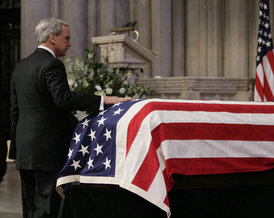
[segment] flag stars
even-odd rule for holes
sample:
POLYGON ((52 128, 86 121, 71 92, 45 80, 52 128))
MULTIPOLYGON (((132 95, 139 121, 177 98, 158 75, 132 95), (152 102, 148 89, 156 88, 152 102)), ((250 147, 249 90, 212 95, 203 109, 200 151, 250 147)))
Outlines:
POLYGON ((118 106, 122 103, 117 103, 112 106, 113 107, 118 106))
POLYGON ((81 149, 77 152, 82 152, 83 157, 86 153, 89 153, 88 149, 87 151, 88 147, 89 146, 83 146, 81 143, 81 149))
POLYGON ((124 110, 120 108, 118 109, 115 111, 114 110, 113 116, 117 115, 121 115, 119 114, 124 110))
POLYGON ((261 52, 261 47, 258 47, 257 50, 259 52, 261 52))
POLYGON ((83 125, 83 129, 88 126, 88 124, 90 120, 86 119, 85 120, 85 121, 81 123, 83 125))
POLYGON ((96 131, 93 131, 91 128, 90 130, 90 134, 87 136, 91 137, 91 141, 92 141, 97 138, 95 136, 96 131))
POLYGON ((269 47, 271 46, 271 44, 269 40, 267 43, 266 41, 266 46, 269 47))
POLYGON ((107 120, 107 118, 104 118, 104 115, 100 120, 96 121, 98 122, 98 128, 100 125, 104 125, 105 120, 107 120))
POLYGON ((89 159, 88 163, 87 161, 88 168, 89 170, 91 166, 93 168, 94 167, 93 164, 94 159, 89 158, 89 159))
POLYGON ((98 115, 99 116, 104 115, 104 113, 108 110, 103 110, 105 111, 101 111, 98 115))
POLYGON ((97 142, 97 146, 94 150, 96 151, 96 156, 97 156, 101 153, 103 153, 102 150, 103 145, 99 145, 97 142))
POLYGON ((80 160, 78 161, 73 160, 73 163, 69 166, 73 166, 75 170, 78 168, 82 168, 79 163, 80 163, 80 160))
POLYGON ((105 131, 104 136, 106 136, 106 141, 109 141, 107 140, 112 138, 111 135, 111 130, 108 130, 106 127, 106 133, 105 131))
POLYGON ((75 137, 72 139, 76 141, 75 143, 78 144, 76 143, 80 142, 80 138, 81 134, 78 135, 75 131, 75 137))
POLYGON ((72 155, 73 149, 69 149, 69 151, 68 155, 67 155, 69 159, 70 159, 72 155))
POLYGON ((103 163, 105 166, 105 170, 107 170, 107 168, 111 168, 110 163, 112 161, 107 158, 109 157, 106 157, 106 161, 103 163))

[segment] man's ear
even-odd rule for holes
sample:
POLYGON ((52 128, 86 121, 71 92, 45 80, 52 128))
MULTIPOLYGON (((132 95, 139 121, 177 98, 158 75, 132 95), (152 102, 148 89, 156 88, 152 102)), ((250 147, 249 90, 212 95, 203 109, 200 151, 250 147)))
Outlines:
POLYGON ((51 44, 55 45, 56 41, 56 36, 57 38, 56 34, 52 33, 50 33, 49 36, 48 40, 51 44))

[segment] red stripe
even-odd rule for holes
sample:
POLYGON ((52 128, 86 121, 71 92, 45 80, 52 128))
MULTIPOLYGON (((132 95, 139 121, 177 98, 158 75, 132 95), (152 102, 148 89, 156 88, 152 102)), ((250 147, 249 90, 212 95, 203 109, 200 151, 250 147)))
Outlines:
MULTIPOLYGON (((272 92, 269 84, 268 77, 265 75, 264 78, 264 94, 267 101, 272 101, 273 97, 273 93, 272 92)), ((274 59, 272 50, 268 52, 267 55, 268 62, 271 68, 272 73, 273 75, 274 63, 274 59)), ((264 75, 265 73, 265 72, 264 70, 264 75)))
POLYGON ((179 140, 191 140, 195 139, 202 140, 230 140, 253 141, 274 141, 274 124, 270 126, 268 125, 261 125, 239 124, 235 124, 201 123, 162 123, 152 131, 152 141, 157 141, 157 149, 163 140, 168 140, 172 139, 179 140))
POLYGON ((247 172, 251 172, 268 170, 274 168, 274 158, 186 158, 182 159, 170 159, 166 160, 166 171, 170 179, 172 174, 187 175, 193 175, 216 174, 234 173, 247 172))
POLYGON ((255 87, 259 96, 261 101, 263 102, 264 100, 264 94, 263 87, 260 80, 258 76, 258 72, 256 72, 255 83, 255 87))
POLYGON ((158 145, 158 143, 153 144, 155 143, 152 142, 158 140, 156 139, 157 140, 152 140, 149 150, 142 164, 137 173, 132 181, 132 183, 146 191, 148 190, 152 183, 155 177, 160 165, 159 162, 156 152, 158 145))
POLYGON ((147 115, 153 111, 157 110, 190 111, 198 111, 217 112, 221 112, 244 113, 274 113, 274 105, 250 105, 228 104, 221 104, 199 103, 188 103, 166 102, 150 102, 143 107, 133 118, 130 122, 128 126, 128 131, 126 151, 126 156, 140 128, 141 124, 147 115))
POLYGON ((264 96, 266 100, 267 101, 272 101, 273 96, 271 90, 266 76, 264 76, 264 85, 263 90, 264 96))
POLYGON ((273 50, 270 50, 267 54, 267 56, 269 63, 271 67, 272 72, 274 75, 274 57, 273 50))
MULTIPOLYGON (((132 183, 141 188, 147 191, 151 185, 154 179, 159 168, 159 162, 158 157, 156 151, 159 147, 163 141, 172 139, 177 140, 189 140, 193 139, 206 140, 236 140, 259 141, 274 141, 274 136, 273 132, 274 126, 249 125, 239 124, 222 124, 196 123, 162 123, 151 132, 152 140, 150 145, 149 150, 142 164, 134 178, 132 183)), ((247 169, 241 169, 242 166, 238 165, 236 169, 241 170, 239 171, 243 172, 247 169)), ((169 186, 169 177, 166 182, 166 186, 169 186)), ((230 168, 229 161, 227 167, 230 168)), ((232 173, 234 168, 232 164, 232 173)))
MULTIPOLYGON (((272 93, 269 85, 267 76, 266 75, 265 70, 263 67, 264 71, 264 81, 263 94, 266 100, 267 101, 271 101, 272 99, 272 93)), ((267 61, 271 68, 271 64, 268 58, 269 58, 268 55, 269 54, 270 54, 268 51, 267 56, 267 61)), ((265 101, 264 99, 263 101, 265 101)))

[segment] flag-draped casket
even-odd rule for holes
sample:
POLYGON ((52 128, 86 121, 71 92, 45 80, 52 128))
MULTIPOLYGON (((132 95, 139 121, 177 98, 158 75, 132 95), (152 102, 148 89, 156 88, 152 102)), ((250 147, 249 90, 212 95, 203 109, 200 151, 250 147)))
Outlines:
POLYGON ((164 210, 170 216, 169 202, 167 193, 173 186, 172 174, 189 175, 218 174, 248 172, 262 171, 274 168, 274 103, 239 102, 217 101, 199 101, 152 99, 143 100, 140 99, 113 105, 95 116, 89 116, 79 122, 75 130, 68 153, 67 163, 60 173, 57 182, 57 189, 62 195, 64 186, 68 185, 73 182, 78 182, 88 184, 116 184, 139 195, 164 210))

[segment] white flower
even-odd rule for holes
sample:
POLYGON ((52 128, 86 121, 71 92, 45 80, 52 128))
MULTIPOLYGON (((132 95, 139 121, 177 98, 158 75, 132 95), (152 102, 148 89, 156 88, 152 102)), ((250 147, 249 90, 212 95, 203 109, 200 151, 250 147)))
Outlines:
POLYGON ((73 87, 73 86, 75 82, 73 79, 69 78, 68 81, 69 86, 72 87, 73 87))
POLYGON ((126 85, 128 85, 129 84, 127 79, 125 80, 124 80, 123 84, 126 85))
POLYGON ((88 79, 91 80, 92 80, 94 75, 94 71, 95 70, 91 69, 88 75, 88 79))
POLYGON ((105 90, 106 94, 111 95, 113 93, 113 89, 109 87, 108 86, 105 90))
POLYGON ((119 92, 120 94, 124 94, 125 92, 125 88, 123 87, 119 89, 119 92))
POLYGON ((89 58, 87 59, 92 59, 93 57, 92 53, 88 53, 87 57, 89 58))
POLYGON ((100 85, 96 85, 95 87, 98 91, 102 91, 102 89, 100 85))
POLYGON ((68 58, 69 59, 65 59, 65 63, 66 71, 68 72, 72 72, 73 71, 72 68, 72 61, 71 63, 72 60, 68 58))
POLYGON ((83 87, 87 88, 89 84, 88 84, 87 80, 84 80, 83 83, 83 87))
POLYGON ((82 60, 78 58, 76 58, 75 61, 75 69, 79 71, 82 71, 84 67, 84 63, 83 60, 82 60))

